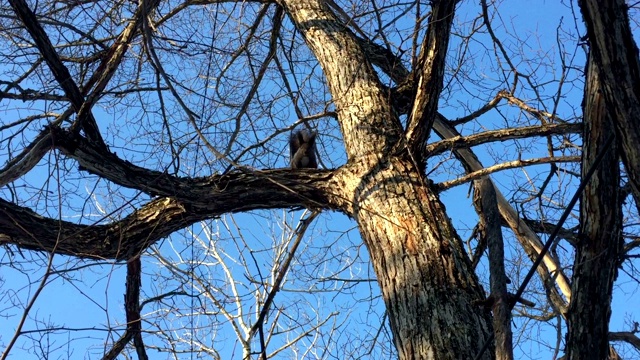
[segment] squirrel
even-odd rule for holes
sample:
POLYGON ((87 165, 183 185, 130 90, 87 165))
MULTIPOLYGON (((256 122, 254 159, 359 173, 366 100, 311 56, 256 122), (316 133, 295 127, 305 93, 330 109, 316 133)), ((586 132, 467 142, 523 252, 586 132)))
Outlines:
POLYGON ((291 169, 310 168, 317 168, 318 166, 316 155, 316 146, 315 142, 317 133, 304 129, 292 132, 289 140, 290 152, 290 163, 291 169))

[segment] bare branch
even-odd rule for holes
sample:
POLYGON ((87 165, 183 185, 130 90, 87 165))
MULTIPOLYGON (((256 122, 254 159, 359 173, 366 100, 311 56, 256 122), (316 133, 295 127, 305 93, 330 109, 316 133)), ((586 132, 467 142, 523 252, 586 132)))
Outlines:
POLYGON ((406 135, 411 154, 418 163, 419 168, 424 168, 424 161, 421 157, 427 139, 431 131, 432 125, 436 117, 439 97, 442 90, 446 57, 451 29, 453 23, 456 1, 451 0, 432 1, 431 16, 427 30, 420 52, 415 73, 417 90, 407 126, 406 135))
MULTIPOLYGON (((543 265, 537 268, 538 273, 545 283, 551 302, 560 313, 564 314, 567 305, 570 301, 571 295, 571 287, 568 278, 565 276, 559 261, 549 254, 545 254, 543 265), (566 300, 561 297, 553 284, 554 282, 565 296, 566 300)), ((519 216, 517 211, 512 207, 501 192, 496 189, 498 204, 501 215, 508 225, 512 230, 530 259, 534 260, 542 249, 542 244, 537 234, 530 228, 526 224, 519 216)), ((464 166, 468 173, 473 172, 480 171, 484 168, 473 152, 469 149, 459 149, 454 151, 454 153, 464 166)), ((439 115, 434 124, 434 130, 441 138, 452 138, 460 135, 454 127, 449 125, 447 119, 439 115)))
MULTIPOLYGON (((85 106, 84 96, 68 70, 61 60, 49 38, 37 19, 35 15, 24 0, 9 0, 11 6, 31 35, 38 48, 48 65, 57 81, 71 102, 76 112, 80 113, 83 106, 85 106)), ((83 129, 89 138, 96 143, 98 147, 107 148, 98 129, 96 121, 89 112, 87 115, 80 118, 77 124, 78 130, 83 129)), ((88 104, 88 109, 90 109, 92 104, 88 104)))
POLYGON ((141 261, 138 255, 127 262, 127 274, 125 300, 126 319, 127 321, 126 331, 122 336, 104 356, 102 360, 112 360, 117 358, 122 352, 127 343, 132 339, 134 340, 134 346, 139 360, 147 360, 148 358, 142 338, 141 329, 140 302, 141 270, 141 261))
MULTIPOLYGON (((20 320, 14 334, 1 355, 0 360, 4 360, 8 359, 8 357, 13 347, 21 334, 24 324, 28 317, 30 312, 34 305, 36 301, 39 297, 45 286, 51 274, 52 265, 54 257, 53 253, 49 255, 45 273, 40 281, 38 286, 28 303, 25 307, 20 318, 20 320)), ((0 241, 2 241, 2 238, 0 234, 0 241)))
POLYGON ((29 172, 46 154, 52 147, 52 137, 51 133, 47 131, 43 131, 15 158, 7 163, 3 169, 0 169, 0 187, 4 186, 29 172))
POLYGON ((566 157, 557 157, 552 158, 548 157, 523 160, 516 160, 499 164, 481 169, 467 174, 457 179, 447 181, 437 185, 439 190, 445 190, 490 174, 498 171, 515 168, 520 168, 535 165, 548 163, 579 162, 581 157, 577 156, 568 156, 566 157))
POLYGON ((460 148, 466 148, 486 143, 515 139, 528 138, 536 136, 544 136, 556 134, 579 133, 582 131, 582 124, 575 124, 565 123, 563 124, 549 124, 517 128, 509 128, 479 133, 468 136, 459 136, 449 138, 430 144, 426 148, 426 153, 430 156, 436 155, 448 150, 452 150, 460 148))
POLYGON ((636 350, 640 351, 640 338, 635 334, 638 332, 610 332, 608 338, 611 341, 622 341, 627 343, 633 346, 636 350))
POLYGON ((504 244, 500 222, 500 215, 497 202, 496 192, 494 186, 489 178, 485 177, 474 182, 474 204, 480 220, 479 226, 479 236, 486 238, 489 250, 490 286, 491 291, 489 296, 492 300, 491 308, 493 313, 493 323, 495 335, 495 359, 500 360, 513 360, 513 349, 511 323, 511 300, 507 291, 508 280, 505 270, 504 244))

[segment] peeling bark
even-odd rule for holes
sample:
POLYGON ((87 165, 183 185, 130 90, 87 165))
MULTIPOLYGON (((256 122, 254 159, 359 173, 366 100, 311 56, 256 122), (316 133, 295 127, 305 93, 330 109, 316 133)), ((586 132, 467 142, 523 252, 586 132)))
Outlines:
POLYGON ((431 1, 432 8, 426 35, 421 48, 415 76, 416 92, 407 128, 407 138, 410 145, 410 152, 421 169, 425 166, 425 160, 420 156, 424 151, 426 141, 429 136, 436 116, 440 94, 442 90, 446 57, 451 30, 454 18, 455 8, 457 1, 451 0, 431 1))

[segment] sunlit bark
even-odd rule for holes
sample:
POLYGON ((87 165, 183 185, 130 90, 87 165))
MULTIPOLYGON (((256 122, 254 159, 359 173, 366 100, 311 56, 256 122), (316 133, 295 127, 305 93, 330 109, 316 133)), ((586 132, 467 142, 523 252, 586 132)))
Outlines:
MULTIPOLYGON (((385 97, 383 89, 357 40, 349 30, 343 28, 321 1, 286 1, 287 10, 304 35, 323 68, 335 102, 353 174, 345 183, 342 194, 353 202, 353 212, 349 214, 356 220, 369 251, 386 304, 395 343, 401 359, 455 359, 474 358, 491 331, 488 315, 473 303, 483 299, 484 295, 443 206, 434 191, 421 175, 419 165, 410 161, 409 151, 405 149, 404 158, 391 158, 392 149, 402 143, 400 123, 385 97)), ((431 82, 442 83, 444 60, 435 59, 425 64, 431 82)), ((432 124, 438 90, 421 105, 430 107, 417 120, 432 124)), ((444 1, 439 5, 448 6, 453 2, 444 1)))

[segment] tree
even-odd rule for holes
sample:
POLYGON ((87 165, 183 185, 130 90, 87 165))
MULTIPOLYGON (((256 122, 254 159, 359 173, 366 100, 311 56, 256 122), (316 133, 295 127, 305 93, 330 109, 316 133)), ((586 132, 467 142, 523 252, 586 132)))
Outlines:
MULTIPOLYGON (((515 316, 558 320, 559 335, 568 327, 566 343, 554 347, 575 359, 601 359, 612 353, 609 340, 625 340, 640 350, 634 332, 612 334, 608 329, 613 285, 619 270, 635 258, 639 193, 638 119, 640 67, 625 4, 619 0, 604 7, 596 1, 580 1, 590 52, 588 70, 583 72, 581 35, 560 25, 557 36, 576 45, 570 52, 560 40, 558 54, 523 55, 528 42, 505 30, 502 36, 493 27, 502 25, 496 4, 481 0, 481 7, 455 1, 412 2, 256 1, 115 2, 79 1, 27 3, 23 0, 11 0, 2 10, 2 32, 7 41, 1 52, 5 69, 1 98, 10 119, 1 127, 3 152, 0 240, 9 259, 30 251, 48 253, 42 284, 46 284, 58 257, 126 262, 125 330, 105 347, 104 358, 117 358, 130 343, 139 358, 147 358, 149 333, 141 307, 188 291, 170 292, 141 301, 142 255, 151 254, 177 279, 192 286, 224 313, 225 305, 210 289, 234 292, 235 274, 227 273, 228 290, 193 269, 185 270, 164 255, 158 241, 224 215, 270 209, 310 208, 315 214, 301 223, 304 228, 321 212, 336 211, 346 214, 357 226, 379 286, 394 347, 399 359, 513 358, 511 307, 520 302, 515 316), (296 126, 319 130, 321 169, 288 169, 282 157, 288 135, 296 126), (449 189, 473 181, 478 225, 465 245, 442 200, 449 189), (538 283, 520 297, 518 280, 539 257, 538 283), (582 182, 580 218, 564 223, 572 208, 569 198, 582 182), (509 168, 532 176, 512 179, 511 189, 495 185, 492 176, 509 179, 509 168), (574 91, 584 88, 583 110, 579 112, 574 91), (95 194, 107 193, 109 212, 95 194), (560 71, 558 79, 543 72, 560 71), (344 147, 346 157, 331 149, 344 147), (521 254, 532 261, 516 261, 521 254), (564 270, 571 263, 573 276, 564 270)), ((247 331, 237 331, 244 358, 269 355, 267 316, 281 313, 271 305, 291 265, 273 266, 274 281, 255 278, 255 321, 247 331), (259 341, 259 352, 253 349, 250 341, 259 341)), ((176 343, 167 330, 159 330, 168 344, 176 343)), ((207 253, 223 265, 220 249, 207 253)), ((4 356, 22 333, 21 323, 4 356)))

